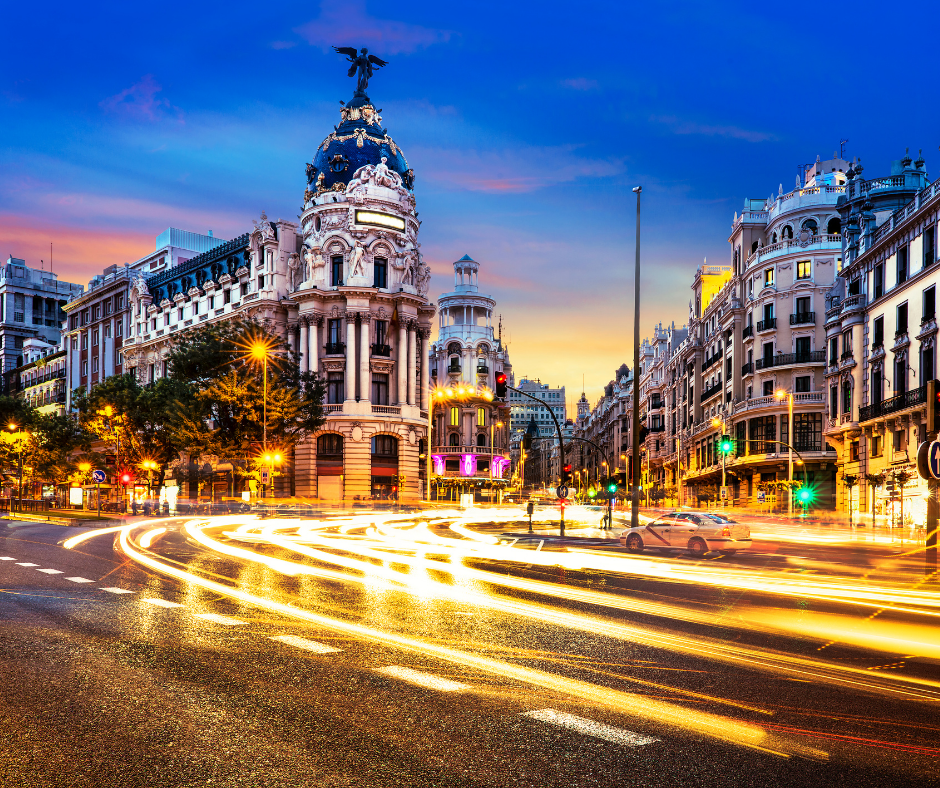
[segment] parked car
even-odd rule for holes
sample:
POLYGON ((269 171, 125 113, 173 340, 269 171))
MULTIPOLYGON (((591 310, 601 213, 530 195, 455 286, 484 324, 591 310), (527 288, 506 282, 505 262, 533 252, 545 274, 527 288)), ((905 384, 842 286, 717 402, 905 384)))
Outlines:
POLYGON ((741 550, 749 549, 752 543, 749 527, 725 516, 709 512, 682 511, 666 513, 647 524, 625 530, 620 538, 620 542, 630 553, 640 553, 646 548, 675 551, 689 551, 693 556, 700 557, 711 551, 718 551, 730 556, 741 550))

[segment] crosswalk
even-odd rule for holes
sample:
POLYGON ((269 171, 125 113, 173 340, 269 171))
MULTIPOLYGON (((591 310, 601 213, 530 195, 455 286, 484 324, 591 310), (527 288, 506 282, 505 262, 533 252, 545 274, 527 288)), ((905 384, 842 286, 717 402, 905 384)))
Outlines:
MULTIPOLYGON (((543 708, 522 712, 521 717, 544 724, 565 729, 577 734, 592 737, 620 746, 635 748, 657 743, 660 739, 551 708, 543 708)), ((473 685, 443 676, 400 665, 385 665, 372 668, 373 673, 433 692, 456 693, 468 693, 476 689, 473 685)), ((324 656, 342 653, 343 649, 293 634, 267 635, 268 640, 314 655, 324 656)), ((216 626, 235 627, 248 626, 250 622, 234 617, 210 612, 192 613, 193 618, 216 626)), ((0 561, 12 561, 17 566, 34 570, 48 576, 65 575, 64 571, 31 562, 20 562, 14 557, 0 555, 0 561)), ((153 596, 138 596, 139 603, 169 611, 185 608, 184 604, 153 596)), ((102 586, 96 589, 116 596, 135 595, 135 591, 115 586, 102 586)), ((60 578, 80 585, 93 584, 98 581, 79 576, 60 578)))

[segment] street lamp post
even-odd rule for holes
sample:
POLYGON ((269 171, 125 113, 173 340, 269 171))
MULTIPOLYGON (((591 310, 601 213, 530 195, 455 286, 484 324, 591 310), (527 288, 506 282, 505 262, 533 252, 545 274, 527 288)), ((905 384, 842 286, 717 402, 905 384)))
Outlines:
POLYGON ((640 342, 639 338, 640 324, 640 248, 641 185, 632 189, 637 196, 636 211, 636 222, 635 283, 634 330, 634 360, 632 428, 632 449, 633 463, 631 509, 631 527, 636 529, 639 525, 639 478, 640 474, 639 461, 639 411, 638 407, 640 371, 639 362, 640 342))
MULTIPOLYGON (((20 511, 22 511, 22 438, 16 441, 17 445, 18 459, 18 506, 20 511)), ((17 428, 16 424, 11 422, 8 427, 13 434, 17 428)), ((13 509, 12 502, 11 504, 11 512, 13 509)))
POLYGON ((792 519, 793 513, 793 493, 792 489, 793 477, 793 450, 792 445, 794 441, 793 428, 793 394, 792 390, 785 391, 781 389, 776 392, 776 397, 781 400, 785 398, 788 400, 788 518, 792 519))

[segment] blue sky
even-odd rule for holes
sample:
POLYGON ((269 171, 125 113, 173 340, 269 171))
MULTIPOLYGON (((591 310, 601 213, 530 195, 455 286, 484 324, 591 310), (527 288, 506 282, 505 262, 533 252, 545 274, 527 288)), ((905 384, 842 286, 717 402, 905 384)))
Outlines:
POLYGON ((934 4, 828 6, 816 3, 382 3, 363 1, 282 3, 63 4, 15 4, 5 9, 6 36, 0 83, 0 249, 38 266, 53 241, 55 270, 80 283, 108 265, 137 259, 151 249, 155 235, 170 225, 229 238, 247 230, 263 208, 272 217, 296 218, 304 186, 304 165, 338 119, 339 99, 350 99, 354 87, 332 45, 365 46, 390 62, 373 80, 369 92, 415 171, 423 250, 435 273, 432 294, 450 289, 451 263, 467 252, 481 263, 481 285, 498 299, 515 372, 569 387, 569 407, 580 393, 582 374, 592 402, 620 363, 631 360, 635 185, 643 184, 642 333, 658 322, 686 321, 692 276, 701 261, 728 262, 730 222, 746 196, 761 197, 792 188, 798 164, 829 157, 847 137, 847 155, 862 157, 869 177, 887 173, 891 160, 923 148, 929 173, 939 163, 933 34, 939 15, 934 4))

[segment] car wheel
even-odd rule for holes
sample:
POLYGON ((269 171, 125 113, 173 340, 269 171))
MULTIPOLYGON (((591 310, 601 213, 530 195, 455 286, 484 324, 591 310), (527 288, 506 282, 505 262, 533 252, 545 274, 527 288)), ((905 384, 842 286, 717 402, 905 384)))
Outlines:
POLYGON ((706 542, 699 538, 694 538, 689 541, 688 548, 694 557, 699 558, 704 556, 708 552, 708 548, 706 542))
POLYGON ((627 537, 626 544, 626 550, 632 553, 639 553, 643 551, 644 545, 641 537, 637 534, 631 534, 627 537))

